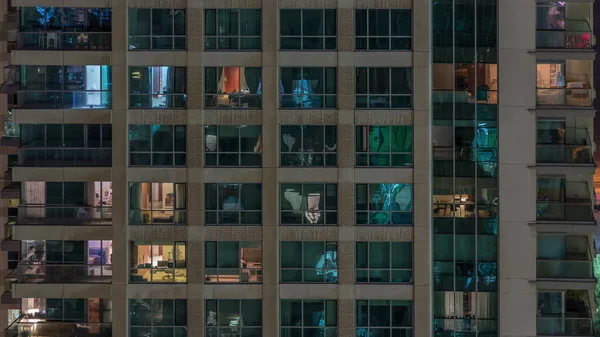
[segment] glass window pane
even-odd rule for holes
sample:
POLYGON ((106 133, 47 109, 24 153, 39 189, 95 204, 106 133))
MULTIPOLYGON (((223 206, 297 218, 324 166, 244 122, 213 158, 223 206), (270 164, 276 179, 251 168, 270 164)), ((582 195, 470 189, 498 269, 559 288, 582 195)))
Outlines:
POLYGON ((151 24, 150 15, 150 9, 134 8, 128 8, 128 13, 129 35, 150 35, 151 24))
POLYGON ((323 31, 324 16, 323 10, 317 9, 302 9, 303 21, 303 36, 323 36, 323 31))
POLYGON ((298 36, 302 35, 301 29, 302 25, 302 20, 301 16, 303 11, 299 9, 280 9, 280 36, 298 36))

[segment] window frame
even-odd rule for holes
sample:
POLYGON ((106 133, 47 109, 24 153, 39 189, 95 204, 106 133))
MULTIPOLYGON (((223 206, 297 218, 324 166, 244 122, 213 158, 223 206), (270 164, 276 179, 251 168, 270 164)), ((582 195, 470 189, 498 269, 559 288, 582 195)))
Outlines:
MULTIPOLYGON (((112 124, 67 124, 68 126, 79 125, 83 126, 83 137, 82 141, 84 145, 80 146, 69 147, 67 148, 84 149, 112 149, 112 124), (90 127, 96 127, 97 125, 100 129, 99 139, 100 146, 94 147, 89 146, 90 136, 89 138, 91 132, 90 127), (105 128, 111 132, 104 133, 105 128), (104 134, 111 138, 103 138, 104 134)), ((43 148, 47 149, 58 148, 65 148, 64 145, 60 146, 48 146, 48 125, 57 125, 55 124, 39 124, 24 123, 18 124, 19 130, 19 134, 24 136, 24 132, 22 132, 23 127, 36 127, 34 126, 42 127, 44 145, 37 145, 33 146, 23 143, 23 137, 19 137, 19 148, 43 148)), ((65 140, 65 124, 58 124, 61 128, 61 143, 64 144, 65 140)))
POLYGON ((143 331, 145 330, 150 332, 150 336, 154 336, 154 328, 165 329, 172 329, 173 333, 172 336, 180 336, 177 331, 185 331, 185 335, 187 335, 188 316, 187 309, 187 299, 171 299, 129 298, 128 303, 129 312, 128 319, 130 336, 138 336, 138 333, 133 333, 134 329, 143 331), (133 312, 133 304, 137 301, 144 302, 149 301, 150 307, 149 311, 153 311, 155 301, 161 301, 159 305, 163 306, 163 301, 172 301, 173 309, 173 325, 160 325, 162 324, 155 325, 152 318, 149 319, 151 325, 133 325, 131 317, 133 312), (183 314, 177 311, 178 306, 176 302, 185 301, 183 308, 185 308, 185 325, 176 325, 177 317, 183 314))
MULTIPOLYGON (((337 226, 339 221, 338 213, 339 209, 340 199, 338 188, 338 183, 319 183, 302 182, 298 183, 279 183, 280 196, 279 209, 279 220, 280 226, 337 226), (285 210, 282 208, 281 197, 285 198, 285 193, 287 189, 291 189, 292 185, 301 185, 301 190, 300 195, 304 198, 305 185, 309 185, 322 186, 324 195, 322 196, 323 202, 323 209, 318 211, 320 219, 323 215, 323 224, 312 223, 306 218, 309 212, 314 212, 314 210, 302 209, 304 205, 303 201, 299 210, 285 210), (335 188, 336 199, 335 210, 328 210, 326 201, 328 197, 327 192, 327 186, 334 186, 335 188), (283 213, 295 213, 300 212, 301 213, 302 223, 283 223, 283 213), (327 224, 328 214, 335 214, 335 223, 327 224)), ((308 193, 305 197, 308 198, 308 193)))
POLYGON ((355 272, 356 278, 355 283, 360 284, 412 284, 413 276, 413 258, 413 247, 412 242, 394 242, 372 241, 355 241, 355 272), (381 244, 387 244, 389 249, 389 263, 387 268, 371 268, 370 263, 370 247, 372 243, 381 244), (393 268, 394 260, 394 244, 410 244, 411 252, 411 269, 403 268, 393 268), (371 281, 371 271, 378 271, 382 273, 387 272, 389 281, 371 281), (367 268, 359 267, 359 251, 360 253, 359 245, 365 245, 367 268), (410 274, 408 282, 394 282, 394 272, 398 272, 405 273, 407 270, 410 274), (358 279, 362 276, 358 276, 360 272, 366 272, 366 282, 358 279))
POLYGON ((157 124, 128 124, 128 130, 129 134, 128 141, 128 167, 187 167, 187 125, 157 124), (154 151, 154 139, 152 129, 155 126, 159 126, 159 128, 167 127, 171 127, 172 151, 154 151), (150 129, 148 142, 150 149, 149 151, 136 151, 131 149, 132 138, 131 135, 133 131, 131 127, 138 128, 144 127, 150 129), (158 165, 153 164, 155 155, 167 156, 171 155, 172 165, 158 165), (183 134, 185 138, 185 149, 182 151, 176 151, 176 147, 178 130, 179 128, 180 132, 183 127, 183 134), (148 155, 150 159, 150 165, 132 164, 134 155, 148 155), (181 165, 177 165, 177 159, 178 155, 185 163, 181 165))
POLYGON ((337 167, 337 125, 313 125, 303 124, 301 125, 279 124, 279 142, 284 142, 282 137, 284 136, 283 129, 285 127, 300 127, 300 151, 296 152, 290 151, 284 151, 283 146, 280 146, 279 151, 279 167, 301 167, 305 168, 310 167, 337 167), (323 138, 322 136, 323 152, 307 151, 303 151, 304 147, 306 127, 321 127, 323 138), (293 156, 301 157, 301 163, 307 163, 306 165, 300 165, 284 164, 284 156, 291 158, 293 156), (309 158, 315 154, 323 157, 323 165, 318 165, 308 164, 309 158), (333 132, 336 142, 333 151, 328 151, 327 140, 327 136, 333 132), (329 164, 333 157, 333 164, 329 164), (328 157, 330 158, 328 162, 328 157))
MULTIPOLYGON (((128 284, 159 284, 163 283, 170 284, 188 284, 187 269, 187 262, 188 252, 187 241, 176 240, 172 241, 140 241, 132 240, 130 243, 130 250, 131 252, 139 246, 150 246, 151 252, 155 246, 168 246, 172 245, 173 251, 177 251, 177 248, 183 246, 185 251, 183 262, 185 266, 183 267, 177 267, 177 263, 182 261, 175 258, 173 260, 173 267, 162 268, 152 266, 152 261, 149 268, 145 266, 141 268, 138 266, 132 266, 133 262, 133 254, 130 254, 129 273, 129 277, 128 284), (131 280, 133 275, 141 275, 137 273, 138 269, 148 270, 150 274, 150 279, 146 281, 143 277, 140 281, 131 280), (158 282, 154 277, 155 271, 165 271, 166 275, 171 275, 170 279, 162 277, 158 282), (184 270, 185 281, 177 281, 177 270, 184 270), (132 271, 136 269, 136 274, 132 271)), ((155 257, 150 256, 151 262, 155 257)))
MULTIPOLYGON (((294 66, 292 67, 280 67, 279 70, 280 91, 279 98, 279 110, 308 110, 312 109, 323 110, 338 110, 338 82, 337 84, 338 76, 337 67, 318 67, 294 66), (299 69, 300 75, 300 80, 305 80, 304 76, 305 74, 304 69, 308 68, 321 69, 323 78, 323 89, 322 93, 308 94, 302 94, 286 93, 283 86, 282 71, 284 69, 299 69), (317 96, 322 97, 321 106, 317 107, 309 107, 295 106, 291 107, 282 105, 285 98, 291 97, 293 100, 295 96, 317 96), (327 70, 332 68, 335 72, 335 77, 334 81, 335 87, 335 93, 327 93, 327 70), (335 106, 329 107, 328 108, 326 100, 329 96, 335 98, 335 106)), ((302 103, 296 105, 304 105, 302 103)))
POLYGON ((412 31, 413 12, 412 9, 390 9, 380 8, 374 9, 368 8, 357 8, 355 11, 355 24, 357 28, 356 22, 357 23, 359 11, 365 11, 367 19, 366 22, 367 31, 367 35, 360 35, 356 34, 356 28, 355 31, 355 50, 358 51, 408 51, 412 50, 412 44, 413 40, 412 31), (397 35, 392 35, 392 11, 410 11, 411 17, 410 28, 411 26, 411 34, 408 36, 397 35), (388 27, 389 35, 371 35, 369 32, 370 24, 369 26, 370 18, 369 13, 372 11, 379 11, 382 10, 386 10, 388 13, 388 27), (370 49, 370 40, 373 38, 379 38, 377 39, 388 38, 388 49, 370 49), (400 49, 392 48, 392 39, 408 39, 410 46, 408 49, 400 49), (357 48, 359 39, 366 39, 366 48, 357 48))
MULTIPOLYGON (((374 125, 355 125, 355 140, 354 144, 355 148, 355 168, 406 168, 413 167, 414 163, 414 129, 413 125, 374 125), (385 127, 389 128, 387 137, 392 140, 392 129, 398 127, 407 128, 407 132, 411 133, 411 152, 393 152, 390 144, 389 151, 381 152, 361 151, 357 147, 359 140, 359 128, 363 128, 362 136, 366 138, 360 140, 366 143, 367 148, 370 149, 371 141, 368 135, 369 135, 372 127, 378 127, 380 128, 385 127), (389 165, 370 165, 372 156, 389 156, 388 161, 389 165), (394 156, 398 158, 407 158, 410 157, 410 164, 406 165, 392 165, 394 156), (367 158, 362 161, 366 161, 367 165, 359 165, 359 158, 367 158), (363 131, 365 127, 367 131, 363 131)), ((402 161, 406 163, 406 159, 402 161)))
POLYGON ((262 51, 262 8, 206 8, 204 11, 205 19, 208 15, 207 14, 208 11, 215 11, 215 35, 206 35, 208 20, 206 18, 203 26, 204 30, 204 51, 262 51), (238 23, 237 25, 238 35, 221 35, 218 33, 219 21, 219 10, 237 10, 236 14, 238 23), (260 30, 259 35, 241 35, 242 29, 241 11, 254 11, 258 10, 260 22, 259 21, 260 30), (241 40, 245 38, 250 38, 254 39, 258 38, 260 47, 258 49, 250 48, 242 48, 241 40), (219 48, 219 39, 223 38, 237 39, 237 48, 219 48), (207 40, 215 38, 215 48, 207 48, 207 40))
POLYGON ((263 194, 262 183, 204 183, 205 197, 205 215, 204 220, 206 226, 262 226, 263 219, 262 208, 262 200, 263 194), (258 187, 260 191, 260 209, 246 210, 242 210, 240 206, 237 210, 223 210, 223 204, 221 204, 219 197, 220 191, 228 185, 237 185, 238 191, 238 202, 240 205, 243 203, 241 190, 246 185, 256 185, 253 187, 258 187), (209 185, 214 185, 215 189, 216 195, 212 196, 216 201, 216 209, 209 208, 208 202, 211 197, 207 192, 209 185), (235 213, 238 220, 237 223, 227 222, 222 222, 220 221, 222 213, 235 213), (243 213, 250 214, 259 215, 260 223, 243 223, 243 213), (216 221, 212 221, 208 217, 214 215, 216 221))
MULTIPOLYGON (((241 253, 242 244, 246 242, 259 243, 262 251, 262 241, 205 241, 204 254, 204 284, 262 284, 262 276, 263 268, 254 268, 242 267, 241 262, 242 258, 241 253), (240 261, 240 266, 237 268, 231 268, 219 267, 219 246, 222 242, 235 243, 237 248, 237 256, 240 261), (239 282, 218 281, 221 275, 220 271, 237 271, 238 278, 239 282), (214 245, 214 251, 210 254, 214 254, 216 267, 208 267, 209 250, 211 245, 214 245), (256 281, 251 281, 251 277, 248 277, 248 281, 242 281, 241 273, 245 270, 250 274, 254 270, 256 277, 256 281), (213 275, 216 276, 216 280, 212 280, 209 275, 213 275), (258 277, 260 271, 260 280, 258 277)), ((236 275, 234 274, 223 274, 223 276, 232 275, 236 275)))
POLYGON ((177 66, 129 66, 127 71, 129 87, 128 98, 129 96, 129 105, 128 109, 187 109, 187 67, 177 66), (168 72, 171 68, 173 73, 172 86, 173 92, 164 91, 156 92, 152 92, 152 86, 151 84, 154 79, 154 68, 166 68, 168 72), (148 76, 149 84, 147 92, 137 92, 133 89, 132 80, 134 71, 139 71, 145 68, 148 68, 148 76), (153 107, 151 103, 149 106, 135 106, 131 104, 138 102, 130 98, 135 97, 148 97, 151 102, 152 98, 160 96, 171 97, 172 104, 161 107, 153 107), (176 83, 180 81, 175 78, 177 74, 183 74, 185 78, 184 78, 183 82, 185 86, 183 92, 177 91, 177 87, 176 83), (177 100, 178 97, 181 101, 181 106, 177 106, 180 104, 177 100))
MULTIPOLYGON (((263 315, 262 308, 262 299, 207 299, 204 301, 205 309, 205 336, 212 336, 216 337, 221 335, 220 333, 221 329, 226 330, 232 330, 238 336, 246 336, 243 330, 248 330, 252 329, 256 333, 259 329, 262 337, 262 319, 263 315), (243 322, 243 304, 248 304, 252 301, 255 306, 258 302, 260 310, 259 316, 260 326, 241 324, 237 326, 225 326, 220 324, 220 301, 237 301, 238 312, 240 315, 240 321, 243 322), (215 307, 215 325, 211 325, 212 323, 209 319, 211 310, 209 310, 209 305, 215 307), (216 334, 208 331, 213 329, 217 330, 216 334)), ((250 336, 257 336, 251 333, 250 336)))
POLYGON ((410 85, 414 85, 414 75, 411 67, 355 67, 355 110, 412 110, 414 107, 414 92, 407 94, 392 94, 393 82, 392 69, 408 69, 410 72, 410 85), (370 93, 370 73, 371 69, 386 69, 388 76, 388 94, 370 93), (389 101, 389 105, 386 107, 370 107, 371 97, 386 97, 389 101), (358 93, 358 82, 359 72, 366 69, 366 93, 358 93), (410 106, 404 107, 393 107, 393 97, 410 97, 410 106), (358 106, 358 97, 366 97, 367 101, 367 106, 361 107, 358 106))
POLYGON ((393 330, 403 330, 411 332, 409 336, 413 336, 414 322, 414 301, 410 300, 368 300, 356 300, 355 322, 356 328, 356 335, 359 337, 359 330, 367 330, 367 336, 369 336, 372 329, 377 330, 389 330, 389 334, 391 334, 393 330), (389 309, 389 326, 371 326, 371 302, 384 302, 388 302, 387 306, 389 309), (411 326, 407 327, 401 326, 393 326, 393 314, 394 302, 407 302, 411 304, 407 306, 410 310, 411 326), (367 321, 366 325, 359 325, 361 302, 366 303, 367 313, 367 321))
POLYGON ((52 320, 57 319, 53 317, 48 317, 49 307, 48 300, 57 301, 55 302, 61 304, 55 308, 60 308, 62 318, 62 322, 73 322, 71 323, 79 322, 81 323, 86 322, 88 302, 86 298, 46 298, 44 302, 46 311, 46 315, 47 319, 52 320), (79 319, 66 317, 67 306, 65 305, 65 301, 69 301, 73 303, 76 303, 80 305, 82 310, 80 313, 83 316, 79 319))
POLYGON ((204 161, 204 167, 208 168, 219 167, 262 167, 262 125, 234 125, 212 124, 204 125, 204 138, 205 142, 204 161), (237 126, 238 152, 228 152, 220 151, 219 140, 220 142, 220 127, 230 127, 232 126, 237 126), (242 152, 242 127, 249 127, 258 128, 259 134, 257 138, 258 152, 242 152), (232 155, 237 154, 239 165, 220 165, 220 161, 221 155, 232 155), (215 127, 215 135, 216 139, 215 144, 215 150, 211 151, 207 146, 207 140, 208 136, 213 136, 212 134, 208 134, 208 128, 215 127), (260 163, 259 165, 242 165, 244 156, 248 156, 249 155, 256 156, 260 163), (207 164, 209 161, 208 156, 215 156, 216 165, 211 165, 207 164))
POLYGON ((279 303, 280 307, 280 315, 279 322, 280 336, 293 336, 293 333, 285 334, 283 329, 293 330, 298 329, 302 332, 298 336, 304 336, 304 329, 323 329, 323 336, 333 336, 337 335, 339 322, 338 316, 339 312, 339 305, 338 300, 332 300, 326 299, 322 300, 314 299, 280 299, 279 303), (325 325, 321 326, 305 325, 305 302, 323 302, 323 312, 325 325), (301 320, 301 325, 284 325, 283 318, 283 311, 282 309, 284 302, 300 302, 301 308, 300 312, 301 320), (335 313, 328 313, 335 318, 335 326, 327 325, 328 311, 328 304, 332 302, 335 306, 335 313), (334 330, 335 334, 328 334, 328 331, 334 330))
MULTIPOLYGON (((203 99, 203 104, 205 109, 223 110, 262 110, 262 66, 258 67, 234 66, 216 66, 212 67, 204 67, 204 82, 215 81, 215 88, 217 88, 217 92, 209 92, 209 86, 205 84, 204 86, 203 99), (253 94, 249 93, 243 96, 253 99, 253 101, 259 103, 252 106, 248 105, 248 107, 241 107, 242 100, 242 96, 238 96, 238 107, 227 106, 223 107, 219 106, 218 99, 221 96, 228 96, 227 99, 230 99, 232 93, 219 93, 218 89, 219 79, 219 69, 221 69, 221 73, 223 73, 225 68, 238 68, 238 72, 249 68, 258 69, 260 74, 259 85, 257 89, 257 93, 253 94), (218 101, 215 107, 207 102, 209 98, 214 98, 218 101), (214 70, 216 77, 208 79, 211 77, 208 73, 209 70, 214 70)), ((237 88, 240 93, 242 88, 237 88)), ((247 80, 245 73, 243 77, 247 80)))
MULTIPOLYGON (((184 8, 176 9, 178 8, 128 8, 127 11, 138 11, 149 10, 149 26, 150 28, 149 35, 133 35, 130 33, 131 29, 131 23, 128 19, 128 51, 150 51, 154 50, 159 51, 167 51, 172 50, 179 51, 183 51, 187 50, 187 22, 186 9, 184 8), (154 24, 153 13, 155 9, 158 10, 170 10, 172 28, 171 31, 171 35, 154 35, 152 31, 154 24), (175 34, 175 18, 178 11, 182 11, 184 17, 183 21, 185 34, 181 35, 175 34), (132 48, 131 39, 148 39, 150 48, 147 49, 143 48, 132 48), (170 38, 172 47, 168 49, 160 48, 154 48, 155 39, 163 39, 165 38, 170 38), (177 39, 183 39, 184 48, 176 48, 176 43, 177 39)), ((163 24, 161 21, 159 24, 163 24)), ((128 17, 129 19, 129 12, 128 17)))
POLYGON ((160 183, 152 182, 128 182, 128 195, 130 199, 128 209, 129 216, 128 219, 128 225, 185 225, 187 221, 187 183, 158 182, 160 183), (153 193, 152 189, 154 184, 171 184, 173 188, 173 207, 171 211, 173 214, 173 223, 159 222, 155 222, 153 214, 155 212, 166 212, 166 209, 159 210, 155 210, 151 201, 149 209, 141 208, 140 209, 134 208, 132 209, 131 197, 132 191, 132 187, 137 184, 149 184, 149 194, 152 195, 153 193), (184 208, 178 207, 177 196, 178 185, 179 189, 183 188, 184 208), (144 215, 149 214, 149 222, 139 222, 135 221, 136 218, 145 219, 144 215), (142 214, 142 216, 135 216, 136 212, 142 214))
POLYGON ((394 227, 412 227, 414 224, 414 184, 410 183, 357 183, 355 186, 355 208, 356 226, 364 226, 381 227, 385 226, 394 227), (366 186, 367 193, 366 197, 367 205, 371 199, 370 185, 386 185, 388 190, 388 197, 391 198, 389 190, 391 186, 395 184, 405 185, 401 188, 405 188, 410 185, 411 193, 410 211, 382 210, 372 210, 369 205, 366 209, 358 209, 358 190, 359 186, 366 186), (368 223, 359 223, 360 213, 366 214, 368 222, 370 222, 371 214, 380 213, 386 213, 388 216, 388 220, 386 224, 368 223), (396 224, 390 223, 394 214, 410 214, 410 223, 400 223, 396 224))
POLYGON ((337 241, 280 241, 279 275, 281 284, 338 284, 339 280, 338 243, 337 241), (335 263, 334 267, 329 267, 329 262, 325 259, 324 268, 308 268, 304 267, 305 259, 305 243, 322 243, 324 255, 326 257, 328 250, 328 246, 335 245, 335 263), (295 267, 283 267, 283 252, 285 243, 295 244, 299 242, 301 243, 301 252, 299 252, 301 257, 301 267, 297 268, 295 267), (284 281, 283 272, 288 271, 296 272, 300 271, 301 275, 301 280, 288 281, 284 281), (313 271, 317 274, 320 270, 322 274, 322 281, 305 281, 305 272, 313 271), (335 271, 336 275, 334 281, 328 281, 329 273, 335 271))
POLYGON ((279 29, 278 33, 279 37, 279 46, 283 45, 282 40, 286 38, 300 38, 300 49, 293 49, 279 48, 280 51, 329 51, 333 52, 338 50, 338 41, 337 37, 338 33, 338 26, 337 28, 338 20, 337 9, 321 8, 279 8, 278 14, 280 18, 282 10, 291 11, 300 11, 300 35, 283 35, 281 29, 282 31, 281 21, 279 24, 279 29), (322 10, 321 21, 323 28, 323 35, 304 35, 304 10, 322 10), (329 11, 335 13, 335 35, 326 35, 326 12, 329 11), (304 38, 320 38, 322 41, 323 48, 317 49, 304 48, 304 38), (327 39, 332 39, 335 38, 335 46, 333 49, 327 48, 327 39))

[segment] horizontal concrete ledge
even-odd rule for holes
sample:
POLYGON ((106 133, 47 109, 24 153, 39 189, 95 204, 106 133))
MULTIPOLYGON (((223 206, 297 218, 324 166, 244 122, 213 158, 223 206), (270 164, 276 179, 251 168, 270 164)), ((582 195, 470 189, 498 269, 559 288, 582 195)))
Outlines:
POLYGON ((407 51, 369 51, 339 52, 339 62, 338 66, 361 67, 378 67, 384 64, 390 67, 412 67, 413 61, 413 50, 407 51))
POLYGON ((86 51, 80 50, 67 51, 45 50, 11 50, 11 64, 16 65, 37 65, 41 64, 48 65, 111 65, 112 59, 111 51, 107 50, 86 51))
POLYGON ((127 290, 129 298, 136 298, 159 299, 167 298, 174 299, 184 299, 188 298, 188 284, 168 283, 153 284, 147 283, 149 284, 127 284, 127 290))
POLYGON ((356 184, 363 183, 413 183, 413 167, 407 168, 354 168, 354 181, 356 184))
POLYGON ((282 183, 338 183, 338 168, 334 167, 321 167, 303 168, 293 167, 295 168, 287 167, 278 168, 278 180, 282 183))
POLYGON ((166 51, 155 51, 130 51, 128 54, 128 66, 180 66, 184 67, 188 66, 188 55, 187 51, 176 51, 172 50, 166 51))
POLYGON ((559 118, 562 117, 595 117, 596 110, 592 107, 581 107, 583 108, 575 107, 535 107, 528 110, 535 112, 537 117, 559 118))
POLYGON ((62 226, 58 225, 15 225, 13 228, 13 239, 18 240, 111 240, 113 237, 113 227, 110 225, 66 225, 62 226))
POLYGON ((187 168, 177 167, 128 167, 128 175, 130 182, 162 182, 185 183, 187 182, 187 168))
POLYGON ((12 283, 12 292, 13 298, 89 298, 91 293, 96 298, 111 298, 112 290, 111 292, 112 285, 109 283, 88 283, 84 284, 30 283, 12 283))
POLYGON ((110 124, 112 121, 112 109, 17 109, 12 109, 13 113, 12 119, 15 123, 22 124, 47 123, 52 124, 56 123, 71 124, 110 124))
POLYGON ((204 284, 204 298, 207 299, 262 299, 262 292, 263 284, 204 284))
POLYGON ((596 55, 595 49, 536 49, 527 53, 535 54, 537 60, 546 60, 550 59, 554 60, 558 59, 565 60, 594 60, 596 55))
POLYGON ((48 167, 14 167, 12 170, 13 181, 17 181, 21 182, 28 181, 47 181, 60 182, 64 181, 73 182, 112 181, 112 167, 66 167, 62 168, 48 167))
POLYGON ((64 7, 73 7, 96 8, 111 8, 111 0, 15 0, 12 4, 12 6, 17 7, 28 7, 41 6, 64 7))
POLYGON ((584 290, 588 290, 592 291, 595 290, 596 281, 593 279, 536 279, 529 282, 536 285, 538 290, 563 290, 567 289, 584 290))
POLYGON ((279 56, 278 65, 282 67, 338 67, 338 53, 334 51, 280 51, 279 56))
POLYGON ((214 51, 216 52, 207 51, 202 53, 202 59, 204 67, 223 67, 228 66, 251 67, 261 67, 262 63, 262 52, 258 51, 236 52, 214 51))
POLYGON ((571 234, 584 234, 595 233, 597 228, 596 222, 584 222, 580 223, 566 222, 530 222, 529 225, 534 227, 538 231, 536 232, 554 233, 558 232, 562 233, 571 234))
POLYGON ((314 284, 299 284, 280 284, 279 287, 280 298, 283 299, 338 299, 338 284, 328 284, 324 283, 314 284))
POLYGON ((261 183, 263 178, 262 173, 262 168, 203 168, 204 175, 203 173, 205 183, 261 183))
POLYGON ((537 174, 542 175, 586 175, 593 176, 596 168, 594 164, 578 165, 556 164, 536 164, 536 170, 537 174))

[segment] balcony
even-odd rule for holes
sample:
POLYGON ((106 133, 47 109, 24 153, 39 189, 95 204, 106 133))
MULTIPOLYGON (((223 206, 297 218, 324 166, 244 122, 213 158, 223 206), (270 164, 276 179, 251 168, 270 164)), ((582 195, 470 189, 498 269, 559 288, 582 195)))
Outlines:
POLYGON ((537 211, 536 215, 538 221, 566 221, 589 222, 594 222, 593 205, 590 201, 567 202, 541 201, 537 200, 537 211))
POLYGON ((16 223, 16 218, 9 218, 9 221, 5 225, 5 234, 4 238, 0 243, 0 251, 20 251, 21 247, 20 241, 12 239, 12 231, 13 227, 16 223))
MULTIPOLYGON (((538 138, 536 156, 536 163, 541 164, 579 166, 589 166, 592 170, 594 167, 593 149, 587 128, 565 128, 562 124, 560 127, 552 125, 549 127, 545 125, 549 122, 540 121, 538 124, 538 138)), ((594 174, 593 170, 590 174, 594 174)))
POLYGON ((14 41, 16 38, 16 33, 18 32, 20 23, 20 16, 21 12, 16 10, 16 8, 13 7, 9 8, 10 13, 5 14, 4 19, 1 25, 0 32, 0 41, 14 41))
POLYGON ((72 51, 111 51, 111 32, 72 32, 50 31, 40 31, 38 32, 19 32, 17 35, 17 41, 16 50, 49 50, 72 51))
POLYGON ((70 337, 75 336, 98 337, 112 337, 112 323, 94 323, 72 322, 51 322, 41 321, 37 319, 28 319, 21 317, 11 324, 5 331, 5 337, 20 337, 24 336, 31 337, 70 337))
POLYGON ((17 108, 22 109, 110 109, 112 106, 112 91, 88 90, 75 91, 59 90, 55 91, 51 90, 20 90, 17 94, 17 108))
POLYGON ((586 88, 582 85, 578 87, 574 85, 570 88, 538 88, 536 91, 536 105, 541 106, 557 106, 580 107, 592 107, 595 94, 595 89, 586 88))
POLYGON ((76 206, 56 206, 34 205, 20 205, 18 209, 17 227, 24 225, 71 225, 86 226, 90 225, 105 226, 110 226, 112 223, 112 207, 76 206))
POLYGON ((21 148, 18 152, 18 166, 23 167, 110 167, 112 163, 112 150, 101 148, 21 148))
POLYGON ((569 261, 565 260, 561 261, 555 260, 541 260, 537 259, 537 279, 572 279, 585 280, 594 279, 593 266, 591 261, 581 261, 571 260, 569 261))
POLYGON ((592 318, 575 318, 553 317, 537 317, 537 336, 593 336, 593 327, 592 318))
POLYGON ((18 265, 16 269, 11 272, 8 276, 14 279, 13 283, 20 284, 57 283, 106 283, 110 284, 112 281, 112 265, 75 265, 53 264, 34 264, 24 263, 18 265))
POLYGON ((593 35, 588 21, 584 19, 566 19, 566 29, 537 29, 536 34, 536 49, 557 49, 580 50, 590 50, 594 47, 593 35))

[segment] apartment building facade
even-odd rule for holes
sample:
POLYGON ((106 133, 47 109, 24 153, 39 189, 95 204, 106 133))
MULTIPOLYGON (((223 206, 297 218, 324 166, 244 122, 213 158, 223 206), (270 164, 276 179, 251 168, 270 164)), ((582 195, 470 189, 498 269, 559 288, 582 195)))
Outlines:
POLYGON ((5 184, 1 192, 0 214, 6 223, 0 264, 6 280, 0 300, 0 323, 6 327, 5 336, 255 337, 260 336, 302 337, 519 336, 592 336, 595 307, 592 256, 594 230, 593 135, 594 118, 592 1, 480 0, 183 0, 14 0, 3 5, 4 19, 0 35, 4 73, 0 102, 4 115, 4 136, 0 141, 5 184))

